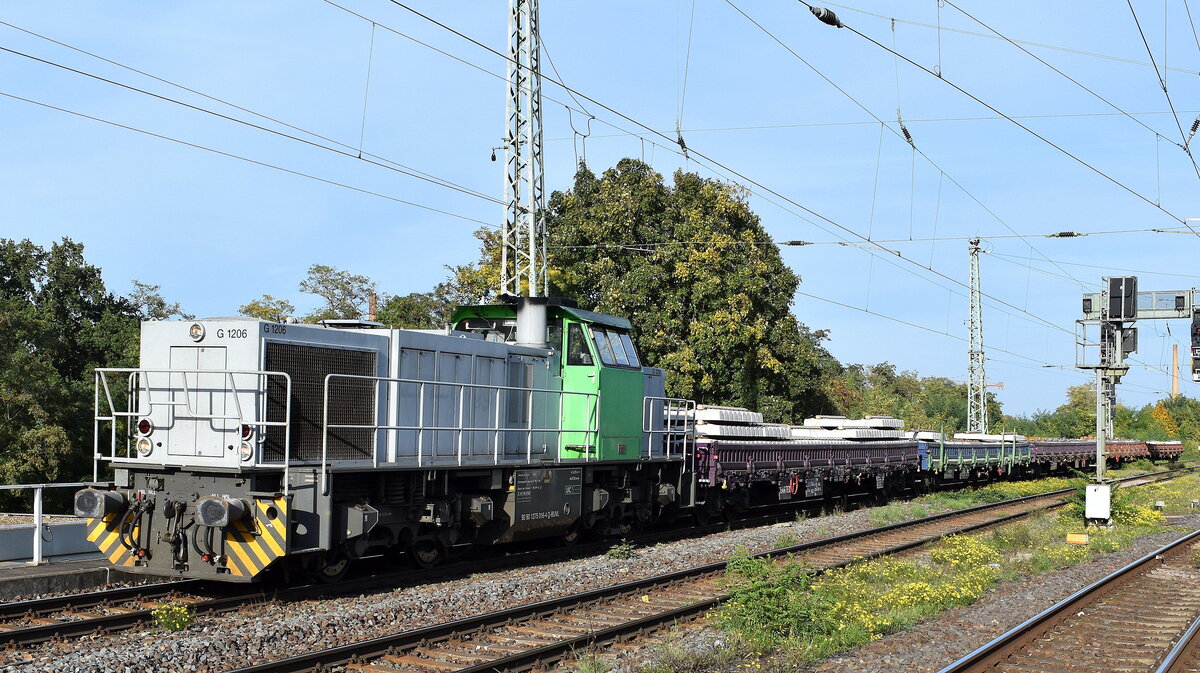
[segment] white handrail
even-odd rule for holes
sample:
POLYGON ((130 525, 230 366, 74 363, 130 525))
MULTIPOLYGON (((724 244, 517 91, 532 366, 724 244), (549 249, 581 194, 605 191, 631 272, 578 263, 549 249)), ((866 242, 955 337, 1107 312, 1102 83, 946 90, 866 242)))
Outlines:
MULTIPOLYGON (((643 423, 642 432, 649 435, 652 439, 657 435, 661 435, 664 445, 664 456, 671 457, 671 444, 679 443, 683 457, 690 455, 690 447, 694 434, 696 401, 688 399, 652 396, 644 397, 643 410, 643 423), (655 403, 661 403, 663 428, 651 427, 656 417, 653 412, 655 403), (680 426, 674 421, 681 417, 683 422, 680 426)), ((651 445, 646 449, 652 449, 651 445)))
MULTIPOLYGON (((424 457, 424 436, 426 432, 448 431, 457 433, 457 462, 462 465, 462 434, 469 432, 484 432, 492 434, 494 443, 493 458, 495 465, 500 463, 501 436, 507 433, 524 433, 526 438, 526 463, 532 463, 532 434, 537 433, 553 434, 560 440, 564 433, 581 433, 585 435, 584 460, 588 462, 598 441, 599 395, 595 393, 485 384, 434 381, 414 379, 330 373, 326 375, 323 388, 323 403, 321 465, 321 494, 327 493, 328 451, 329 429, 366 429, 376 431, 417 431, 416 457, 418 466, 422 466, 424 457), (417 385, 417 425, 365 424, 329 424, 329 404, 330 382, 335 379, 346 379, 370 381, 376 385, 376 400, 379 395, 378 385, 387 383, 410 384, 417 385), (425 386, 441 386, 458 388, 462 399, 466 389, 491 391, 494 395, 496 411, 494 426, 480 427, 465 427, 462 422, 455 426, 425 425, 425 386), (560 427, 533 428, 533 395, 539 393, 557 395, 560 403, 567 396, 581 397, 588 400, 588 427, 579 429, 568 429, 560 427), (525 393, 526 408, 525 413, 526 428, 506 428, 501 426, 501 393, 506 391, 525 393)), ((464 405, 460 404, 459 415, 462 416, 464 405)))

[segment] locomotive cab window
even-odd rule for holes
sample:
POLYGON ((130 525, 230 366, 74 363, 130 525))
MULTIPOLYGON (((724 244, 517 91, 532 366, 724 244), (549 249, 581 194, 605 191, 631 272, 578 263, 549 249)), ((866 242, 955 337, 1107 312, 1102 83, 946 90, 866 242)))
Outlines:
POLYGON ((592 331, 602 363, 607 366, 626 367, 641 367, 636 351, 628 334, 620 332, 610 328, 593 327, 592 331))
POLYGON ((582 325, 578 323, 571 323, 568 329, 566 349, 567 357, 567 364, 577 366, 590 366, 594 364, 592 355, 589 349, 582 325))
POLYGON ((592 330, 600 359, 603 365, 612 366, 617 364, 614 353, 605 331, 600 328, 593 328, 592 330))

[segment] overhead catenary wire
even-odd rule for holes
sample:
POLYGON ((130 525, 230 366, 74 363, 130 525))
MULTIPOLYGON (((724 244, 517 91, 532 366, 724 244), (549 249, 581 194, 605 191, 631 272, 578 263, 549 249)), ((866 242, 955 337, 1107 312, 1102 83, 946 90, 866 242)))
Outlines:
MULTIPOLYGON (((891 239, 872 239, 871 243, 900 243, 965 241, 977 238, 986 240, 1005 239, 1018 239, 1039 237, 1050 238, 1079 238, 1091 236, 1148 233, 1191 233, 1186 231, 1160 228, 1146 228, 1079 232, 1057 232, 1045 234, 989 234, 983 233, 967 236, 924 237, 891 239)), ((773 245, 798 247, 816 245, 857 245, 844 240, 840 241, 754 241, 668 240, 670 241, 638 242, 638 246, 696 245, 719 246, 734 246, 745 245, 758 246, 773 245)), ((589 244, 551 246, 558 248, 592 248, 615 247, 621 244, 614 242, 597 242, 589 244)), ((1058 262, 1064 264, 1072 264, 1068 262, 1058 262)), ((888 251, 895 255, 895 251, 888 251)))
MULTIPOLYGON (((386 168, 453 189, 473 191, 465 187, 439 177, 381 156, 361 151, 361 148, 312 131, 185 85, 61 41, 40 33, 0 20, 0 24, 31 36, 173 87, 298 132, 343 148, 343 156, 355 156, 369 163, 383 162, 386 168)), ((151 92, 61 64, 10 49, 4 49, 11 53, 95 79, 226 119, 318 147, 324 147, 319 143, 293 137, 287 134, 194 105, 151 92)), ((474 191, 473 195, 492 200, 494 198, 474 191)))
MULTIPOLYGON (((1175 273, 1160 271, 1144 270, 1115 267, 1107 265, 1098 265, 1073 262, 1059 261, 1060 264, 1113 271, 1143 275, 1156 275, 1194 279, 1200 279, 1200 275, 1196 274, 1189 274, 1175 273)), ((994 257, 1014 257, 1016 256, 992 252, 988 253, 994 257)))
POLYGON ((1158 134, 1155 130, 1114 103, 1069 75, 1062 70, 1046 61, 1015 41, 960 7, 951 0, 941 0, 945 3, 973 21, 1044 65, 1126 117, 1138 124, 1151 133, 1158 134))
POLYGON ((374 160, 354 147, 336 142, 349 149, 341 149, 226 114, 76 68, 0 45, 0 51, 30 60, 124 89, 257 130, 367 163, 391 171, 499 205, 506 205, 503 200, 435 176, 408 168, 387 160, 374 160))
POLYGON ((0 96, 33 105, 134 132, 214 154, 264 167, 372 196, 494 228, 495 224, 457 213, 440 209, 379 192, 363 188, 241 155, 173 137, 47 103, 1 91, 0 96))
POLYGON ((688 34, 686 46, 685 58, 677 117, 676 121, 677 126, 682 125, 685 108, 692 47, 692 43, 694 32, 694 23, 696 8, 696 0, 692 0, 688 28, 688 34))
MULTIPOLYGON (((902 53, 898 53, 899 57, 914 67, 936 78, 972 100, 1006 119, 1029 134, 1118 187, 1186 226, 1199 238, 1200 231, 1196 231, 1184 218, 1175 214, 1146 196, 1088 162, 991 105, 978 96, 963 88, 951 80, 930 70, 902 53)), ((849 25, 843 25, 849 32, 888 52, 894 51, 883 43, 849 25)), ((797 1, 811 10, 820 9, 804 0, 797 1)))
POLYGON ((1198 52, 1200 52, 1200 34, 1198 34, 1195 21, 1193 19, 1190 9, 1189 0, 1183 0, 1183 4, 1194 39, 1198 52))
MULTIPOLYGON (((854 126, 872 126, 880 122, 880 120, 858 120, 853 121, 818 122, 802 123, 686 128, 680 129, 688 134, 743 131, 778 130, 791 129, 854 126)), ((1010 115, 1014 119, 1060 119, 1125 116, 1117 112, 1090 112, 1088 113, 1065 113, 1010 115)), ((980 121, 1005 121, 1007 118, 997 115, 985 116, 951 117, 905 119, 905 124, 967 122, 980 121)), ((1174 114, 1170 111, 1127 112, 1133 116, 1167 115, 1174 114)), ((600 135, 596 138, 612 138, 634 136, 640 136, 636 131, 625 133, 600 135)), ((571 140, 570 137, 547 138, 544 142, 562 142, 571 140)), ((1180 114, 1200 114, 1200 110, 1180 110, 1180 114)), ((898 127, 898 123, 894 121, 882 120, 884 124, 898 127)))
POLYGON ((1190 159, 1198 178, 1200 178, 1200 166, 1188 147, 1188 137, 1184 130, 1171 98, 1166 82, 1155 61, 1152 51, 1133 6, 1131 0, 1126 0, 1136 26, 1152 64, 1154 65, 1155 73, 1169 107, 1172 111, 1174 120, 1177 126, 1183 144, 1181 146, 1190 159))
MULTIPOLYGON (((943 31, 956 33, 981 38, 997 40, 1002 39, 993 35, 949 27, 890 17, 842 4, 826 2, 826 5, 885 20, 894 20, 898 23, 931 29, 939 33, 943 31)), ((1048 44, 1023 40, 1014 40, 1019 44, 1083 56, 1148 67, 1154 67, 1151 63, 1128 58, 1048 44)), ((1173 67, 1169 70, 1199 76, 1200 70, 1173 67)), ((1200 47, 1200 38, 1197 45, 1200 47)), ((1187 0, 1183 0, 1186 6, 1187 0)))
MULTIPOLYGON (((864 104, 803 57, 767 28, 743 10, 731 0, 725 0, 726 3, 776 43, 858 107, 883 125, 883 120, 864 104)), ((1016 232, 1011 226, 950 175, 937 163, 923 151, 917 148, 905 126, 897 119, 898 129, 889 129, 908 144, 928 162, 937 169, 959 189, 991 216, 1011 231, 1016 232)), ((901 57, 898 51, 892 49, 897 57, 901 57)), ((1045 257, 1041 252, 1037 251, 1040 256, 1045 257)), ((1071 275, 1064 270, 1065 275, 1071 275)))
MULTIPOLYGON (((926 332, 967 343, 970 341, 965 337, 933 328, 872 310, 798 290, 797 295, 825 303, 860 312, 926 332)), ((1036 367, 1025 363, 1008 361, 990 356, 986 360, 1039 369, 1054 369, 1069 374, 1090 378, 1091 375, 1081 371, 995 346, 988 346, 989 352, 1000 352, 1033 363, 1036 367)), ((1125 383, 1124 387, 1138 389, 1155 394, 1165 394, 1165 391, 1159 391, 1135 384, 1125 383)), ((1165 370, 1133 360, 1136 365, 1166 374, 1165 370)))

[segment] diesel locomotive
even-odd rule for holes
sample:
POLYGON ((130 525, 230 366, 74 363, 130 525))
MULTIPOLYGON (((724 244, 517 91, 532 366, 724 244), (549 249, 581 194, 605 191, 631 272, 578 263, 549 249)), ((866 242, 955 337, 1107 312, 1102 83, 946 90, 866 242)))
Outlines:
POLYGON ((114 564, 149 573, 249 582, 285 558, 321 578, 337 579, 353 558, 402 550, 420 565, 437 564, 456 545, 501 543, 555 536, 569 543, 585 532, 623 533, 650 521, 676 516, 696 505, 694 456, 689 449, 692 402, 665 397, 664 371, 642 366, 626 319, 582 310, 569 301, 527 297, 509 304, 459 308, 449 330, 396 330, 361 321, 326 321, 318 326, 235 319, 143 323, 139 368, 96 370, 96 479, 104 462, 111 465, 113 480, 77 492, 75 512, 89 519, 89 537, 114 564))

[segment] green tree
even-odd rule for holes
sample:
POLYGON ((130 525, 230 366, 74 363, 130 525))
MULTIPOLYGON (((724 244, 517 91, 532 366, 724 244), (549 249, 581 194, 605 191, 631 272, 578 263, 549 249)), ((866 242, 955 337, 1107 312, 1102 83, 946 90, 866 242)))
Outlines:
POLYGON ((195 315, 183 312, 178 302, 168 302, 160 294, 160 286, 143 283, 137 280, 133 280, 134 292, 130 294, 129 301, 137 310, 142 320, 168 320, 175 317, 185 320, 193 320, 195 315))
POLYGON ((270 295, 265 294, 258 299, 253 300, 247 304, 240 306, 238 310, 239 314, 262 320, 273 322, 279 322, 288 316, 294 315, 295 311, 294 305, 286 299, 277 299, 270 295))
POLYGON ((103 366, 132 366, 136 361, 140 311, 132 301, 107 292, 98 269, 84 261, 82 245, 65 238, 47 250, 30 242, 0 239, 0 452, 0 479, 8 484, 75 479, 91 475, 93 368, 103 366))
POLYGON ((445 303, 439 299, 435 291, 425 293, 413 293, 388 297, 378 311, 377 320, 393 328, 420 329, 434 329, 445 326, 448 321, 445 303))
POLYGON ((305 322, 315 322, 327 319, 358 319, 364 315, 371 294, 376 293, 378 285, 367 277, 325 265, 315 264, 309 267, 307 276, 299 285, 299 291, 320 296, 326 304, 304 318, 305 322))
POLYGON ((790 309, 800 278, 784 264, 778 250, 737 187, 677 171, 670 186, 644 162, 626 158, 599 176, 581 166, 571 189, 551 195, 546 216, 552 286, 562 295, 577 298, 582 308, 630 317, 644 362, 667 370, 668 394, 692 398, 702 403, 742 405, 760 410, 770 420, 789 420, 833 409, 819 382, 838 365, 821 345, 825 333, 812 331, 797 321, 790 309))

